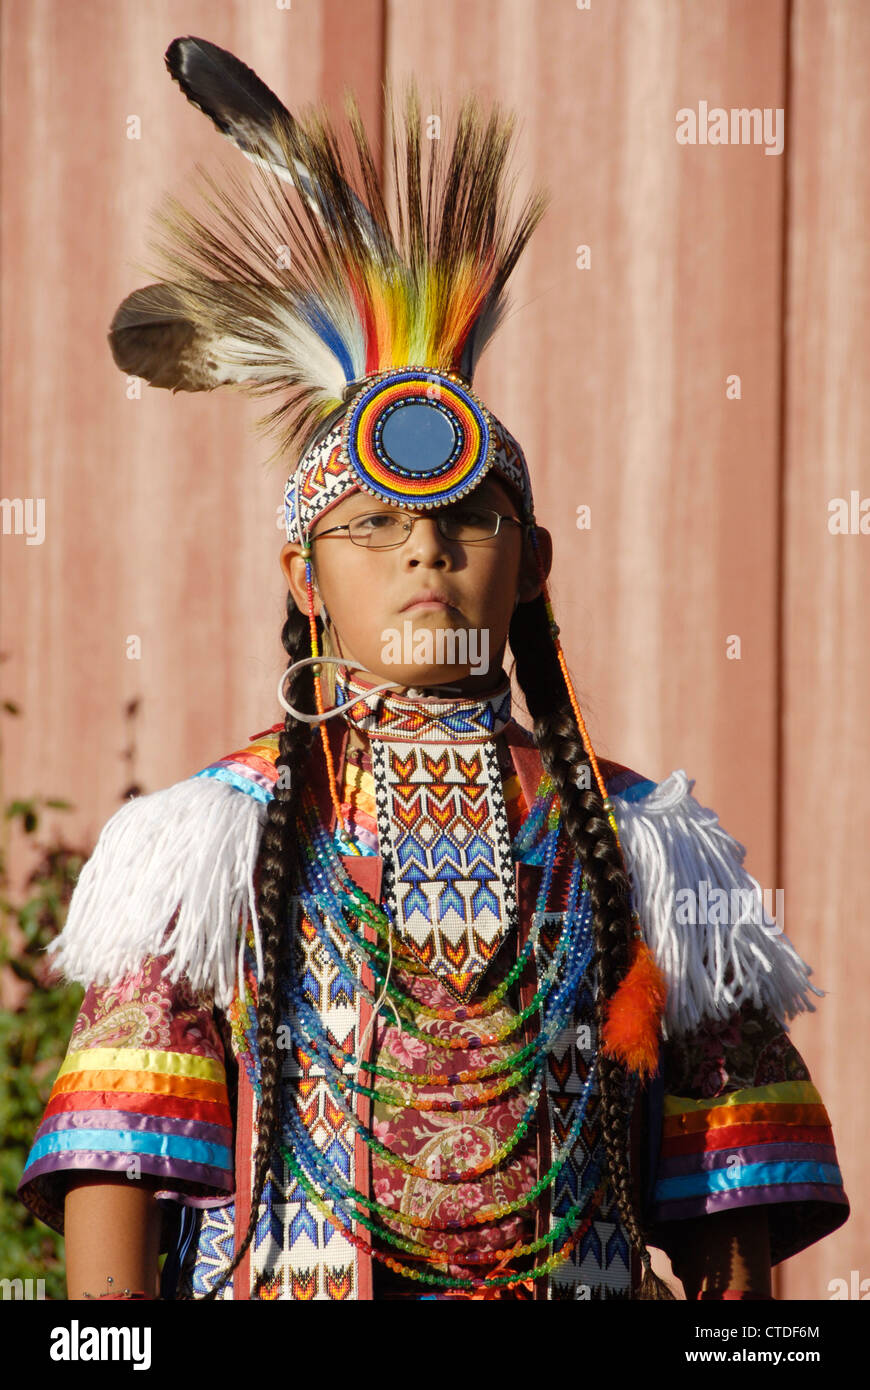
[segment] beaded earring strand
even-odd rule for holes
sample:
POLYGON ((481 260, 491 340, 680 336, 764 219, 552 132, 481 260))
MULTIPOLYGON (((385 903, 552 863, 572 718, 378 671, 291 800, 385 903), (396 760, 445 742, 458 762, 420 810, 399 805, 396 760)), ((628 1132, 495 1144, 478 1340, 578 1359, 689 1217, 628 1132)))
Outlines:
MULTIPOLYGON (((336 810, 338 832, 343 844, 346 844, 350 853, 360 853, 350 837, 344 820, 338 795, 335 771, 331 748, 324 721, 319 724, 326 765, 331 799, 336 810)), ((311 653, 313 657, 320 656, 317 636, 313 589, 310 539, 306 536, 301 552, 305 562, 306 585, 311 653)), ((325 713, 321 683, 321 667, 316 665, 313 668, 316 706, 318 714, 325 713)))

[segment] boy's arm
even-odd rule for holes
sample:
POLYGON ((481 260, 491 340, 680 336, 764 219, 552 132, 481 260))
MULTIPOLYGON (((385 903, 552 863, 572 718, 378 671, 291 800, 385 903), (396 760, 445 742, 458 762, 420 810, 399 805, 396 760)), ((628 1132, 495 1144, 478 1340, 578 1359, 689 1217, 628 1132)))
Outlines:
POLYGON ((77 1300, 109 1294, 122 1295, 127 1288, 131 1293, 142 1292, 152 1299, 158 1296, 158 1258, 161 1220, 154 1185, 143 1181, 134 1182, 118 1175, 89 1173, 70 1181, 65 1200, 65 1243, 68 1299, 77 1300))
POLYGON ((674 1272, 682 1283, 688 1300, 696 1300, 701 1292, 720 1293, 727 1289, 743 1290, 763 1295, 771 1296, 771 1265, 767 1210, 763 1206, 728 1210, 673 1224, 671 1261, 674 1272))

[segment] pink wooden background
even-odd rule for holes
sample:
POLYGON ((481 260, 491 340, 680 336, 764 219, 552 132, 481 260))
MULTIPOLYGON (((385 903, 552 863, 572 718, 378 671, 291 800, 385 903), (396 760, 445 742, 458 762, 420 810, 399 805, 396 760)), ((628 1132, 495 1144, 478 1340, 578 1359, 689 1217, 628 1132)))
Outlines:
POLYGON ((830 499, 870 495, 868 193, 870 10, 862 0, 590 0, 358 0, 226 1, 6 0, 2 7, 2 497, 45 499, 43 543, 2 535, 2 694, 23 706, 21 720, 3 719, 3 800, 38 792, 69 797, 79 808, 56 827, 91 844, 131 781, 150 791, 188 775, 276 720, 283 596, 277 519, 284 477, 266 474, 251 423, 263 407, 231 393, 193 396, 148 389, 129 400, 105 339, 119 300, 149 278, 134 266, 147 257, 148 217, 166 189, 182 196, 193 165, 242 162, 168 79, 162 56, 173 36, 199 34, 238 53, 293 107, 321 98, 337 109, 345 83, 356 87, 369 128, 377 128, 381 80, 415 71, 423 92, 503 98, 519 112, 520 186, 548 183, 554 202, 513 280, 514 310, 475 377, 481 395, 523 443, 532 468, 538 519, 555 534, 554 604, 596 749, 657 779, 685 767, 699 797, 748 848, 748 864, 765 887, 785 889, 786 930, 829 994, 792 1032, 829 1107, 854 1215, 844 1228, 776 1271, 778 1297, 826 1299, 831 1278, 870 1277, 865 1060, 869 948, 863 900, 868 812, 867 536, 829 533, 830 499), (676 111, 712 106, 785 109, 785 150, 676 142, 676 111), (591 529, 575 525, 580 505, 591 507, 591 529), (590 247, 591 268, 577 269, 579 246, 590 247), (127 658, 129 637, 141 638, 141 658, 127 658), (141 138, 128 139, 129 118, 140 118, 141 138))

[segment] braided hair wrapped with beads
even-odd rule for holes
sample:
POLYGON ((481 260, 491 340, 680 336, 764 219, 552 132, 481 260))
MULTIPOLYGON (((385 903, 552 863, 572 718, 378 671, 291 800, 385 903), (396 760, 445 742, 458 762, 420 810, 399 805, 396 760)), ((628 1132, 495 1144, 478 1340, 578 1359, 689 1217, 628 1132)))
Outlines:
POLYGON ((252 71, 215 45, 190 37, 171 44, 166 65, 184 92, 251 160, 250 180, 210 181, 212 222, 173 202, 163 215, 162 280, 128 296, 113 318, 109 343, 121 369, 176 391, 231 385, 286 397, 262 422, 280 434, 278 456, 298 458, 285 487, 288 667, 278 691, 285 721, 181 784, 122 808, 107 826, 77 888, 56 960, 90 992, 20 1189, 35 1211, 54 1221, 69 1166, 117 1171, 129 1148, 182 1214, 163 1284, 168 1296, 310 1299, 434 1297, 672 1298, 651 1267, 648 1240, 681 1254, 674 1227, 712 1210, 771 1204, 771 1258, 780 1260, 841 1223, 848 1213, 823 1104, 781 1024, 809 1003, 808 967, 758 906, 741 848, 694 799, 683 772, 658 785, 594 754, 569 674, 547 588, 552 543, 536 522, 528 466, 518 443, 473 391, 474 365, 504 314, 506 282, 545 208, 537 193, 512 217, 506 187, 512 122, 495 108, 485 120, 473 99, 424 151, 419 97, 409 86, 400 117, 391 104, 388 152, 397 203, 391 216, 359 113, 350 102, 350 156, 327 116, 293 117, 252 71), (693 1076, 672 1080, 668 1069, 719 1037, 724 1059, 755 1030, 766 1071, 731 1084, 724 1061, 720 1094, 699 1096, 693 1076), (411 607, 412 659, 379 656, 371 638, 397 597, 424 600, 433 590, 450 651, 435 654, 429 607, 411 607), (736 920, 680 924, 678 896, 703 882, 748 896, 736 920), (171 1023, 118 1033, 118 992, 127 1004, 145 980, 171 1023), (721 1123, 725 1101, 738 1119, 747 1177, 719 1181, 738 1134, 721 1123), (502 658, 507 642, 533 729, 517 724, 502 658), (496 656, 471 675, 468 629, 495 634, 496 656), (135 1125, 112 1091, 143 1076, 135 1125), (64 1107, 78 1092, 91 1098, 79 1111, 73 1145, 64 1107), (799 1116, 811 1114, 813 1133, 783 1155, 799 1116), (95 1068, 108 1103, 93 1103, 95 1068))

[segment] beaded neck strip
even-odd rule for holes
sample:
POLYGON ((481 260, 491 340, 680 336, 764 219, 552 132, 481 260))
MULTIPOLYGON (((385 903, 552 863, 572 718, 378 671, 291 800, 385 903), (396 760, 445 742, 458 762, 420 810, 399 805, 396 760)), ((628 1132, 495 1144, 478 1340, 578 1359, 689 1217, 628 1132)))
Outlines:
POLYGON ((384 863, 383 896, 400 941, 459 1001, 467 1003, 503 943, 516 927, 518 918, 509 830, 495 737, 511 718, 511 683, 506 677, 497 691, 482 698, 419 699, 383 692, 371 695, 372 683, 338 670, 336 677, 336 706, 358 697, 342 717, 369 740, 374 778, 377 828, 384 863))

